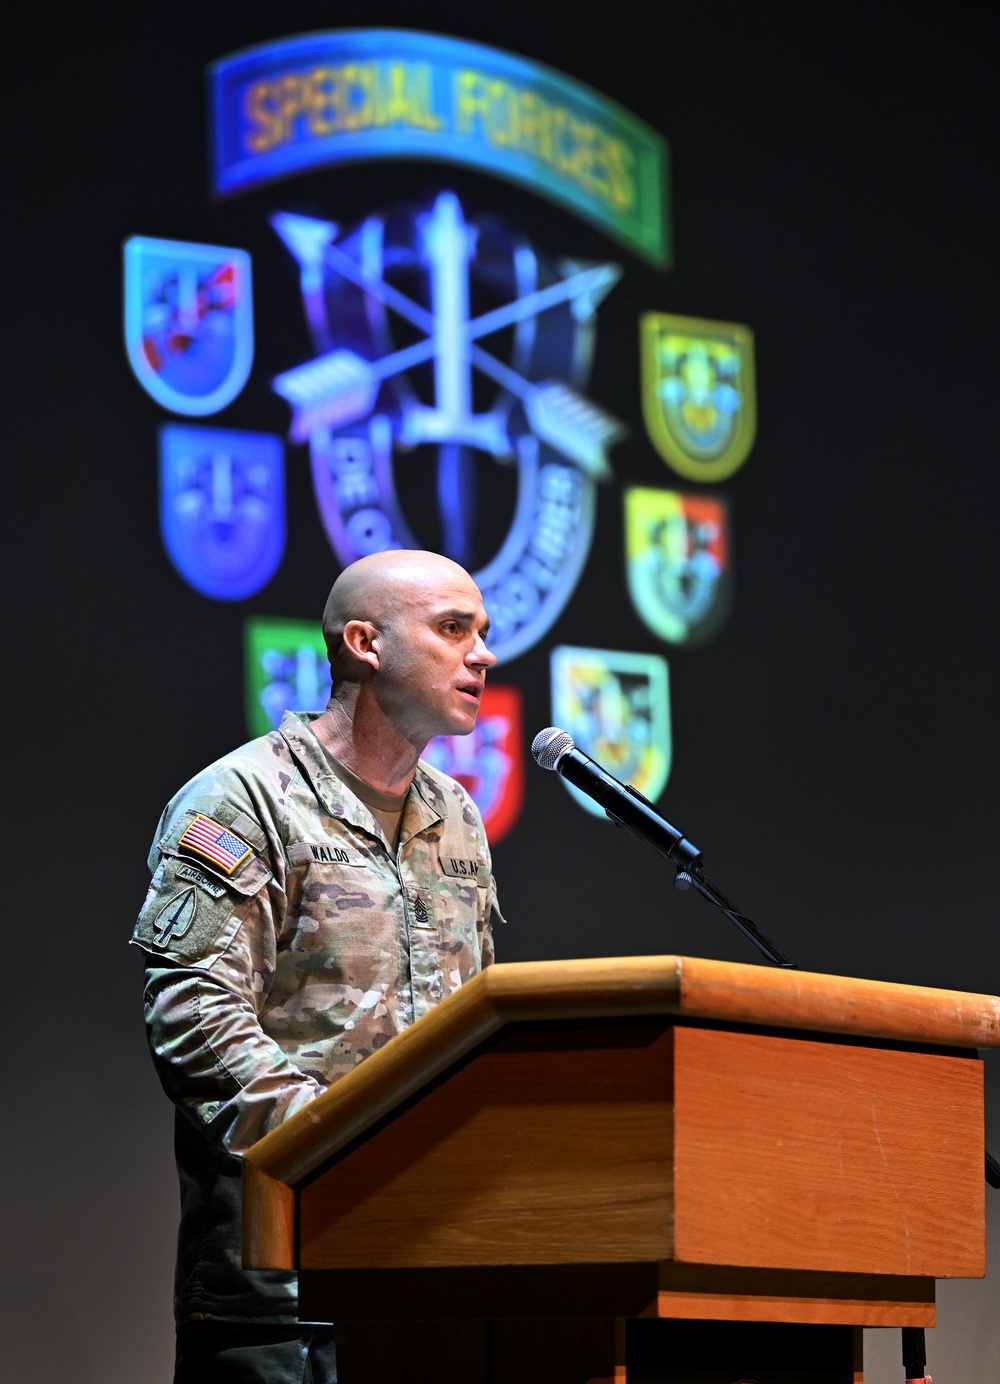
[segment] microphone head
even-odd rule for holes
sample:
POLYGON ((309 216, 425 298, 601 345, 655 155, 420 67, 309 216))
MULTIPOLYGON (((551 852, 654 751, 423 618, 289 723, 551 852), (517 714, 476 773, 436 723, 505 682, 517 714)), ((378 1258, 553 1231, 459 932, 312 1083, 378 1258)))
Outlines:
POLYGON ((574 742, 570 735, 560 728, 548 727, 538 732, 534 738, 531 747, 531 754, 541 768, 555 770, 558 762, 566 752, 574 748, 574 742))

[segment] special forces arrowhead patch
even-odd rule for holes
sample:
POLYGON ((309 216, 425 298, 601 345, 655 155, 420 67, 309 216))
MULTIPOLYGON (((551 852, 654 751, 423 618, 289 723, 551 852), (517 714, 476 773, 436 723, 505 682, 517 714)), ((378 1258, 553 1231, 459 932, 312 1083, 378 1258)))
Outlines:
POLYGON ((197 814, 178 839, 178 847, 191 852, 209 861, 230 875, 252 855, 252 848, 244 841, 218 822, 201 814, 197 814))
POLYGON ((667 464, 686 479, 710 483, 732 476, 746 458, 754 441, 756 422, 753 334, 746 326, 656 313, 645 313, 640 322, 643 413, 650 438, 667 464))
POLYGON ((195 887, 190 887, 171 898, 157 914, 154 923, 156 944, 162 946, 184 935, 189 929, 195 917, 197 902, 195 887))

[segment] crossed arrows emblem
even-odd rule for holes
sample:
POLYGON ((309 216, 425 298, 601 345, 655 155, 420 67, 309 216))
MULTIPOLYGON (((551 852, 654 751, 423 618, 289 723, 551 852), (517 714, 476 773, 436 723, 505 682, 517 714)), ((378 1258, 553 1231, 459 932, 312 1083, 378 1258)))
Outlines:
POLYGON ((289 213, 276 213, 271 223, 300 264, 309 321, 320 320, 324 271, 330 268, 424 333, 424 340, 372 361, 339 347, 276 377, 272 387, 294 408, 290 437, 300 442, 321 428, 335 429, 372 414, 380 383, 421 363, 434 360, 435 405, 408 407, 402 421, 398 440, 407 447, 426 442, 466 444, 503 459, 514 452, 499 413, 474 413, 472 407, 472 369, 478 370, 520 400, 534 435, 595 480, 611 477, 606 450, 626 432, 622 424, 561 380, 531 382, 478 344, 484 337, 569 301, 576 318, 585 322, 622 274, 616 264, 570 265, 563 281, 526 294, 475 319, 469 316, 469 262, 473 237, 454 193, 441 193, 423 223, 423 240, 430 271, 430 310, 411 299, 336 245, 336 224, 289 213))

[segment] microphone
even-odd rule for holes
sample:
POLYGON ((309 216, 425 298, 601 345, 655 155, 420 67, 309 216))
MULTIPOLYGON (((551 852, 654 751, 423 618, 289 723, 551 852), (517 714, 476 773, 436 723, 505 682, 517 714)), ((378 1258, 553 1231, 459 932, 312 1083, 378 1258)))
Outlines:
POLYGON ((600 805, 615 824, 624 827, 673 861, 677 868, 674 885, 683 891, 691 888, 719 908, 758 948, 772 964, 789 969, 798 969, 760 931, 748 917, 740 912, 706 877, 701 867, 701 852, 674 827, 659 815, 651 803, 631 785, 624 785, 605 771, 591 758, 576 748, 570 735, 562 729, 550 727, 539 732, 532 741, 531 754, 540 767, 554 770, 600 805))
POLYGON ((598 763, 578 749, 570 735, 560 728, 550 727, 539 731, 531 744, 531 754, 540 767, 555 771, 600 805, 614 823, 627 829, 673 861, 681 871, 689 871, 701 861, 701 852, 678 830, 658 814, 652 804, 632 786, 623 784, 605 771, 598 763))

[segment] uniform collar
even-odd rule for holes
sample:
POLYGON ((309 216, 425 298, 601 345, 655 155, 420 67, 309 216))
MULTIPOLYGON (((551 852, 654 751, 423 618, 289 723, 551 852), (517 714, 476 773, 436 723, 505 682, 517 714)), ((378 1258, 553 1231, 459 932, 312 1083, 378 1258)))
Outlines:
MULTIPOLYGON (((328 815, 337 817, 384 841, 384 836, 369 809, 333 771, 325 751, 312 730, 312 723, 320 713, 300 713, 286 711, 278 728, 279 732, 288 744, 293 756, 305 774, 328 815)), ((399 846, 420 832, 443 821, 444 802, 440 788, 419 762, 404 807, 400 825, 399 846)))

